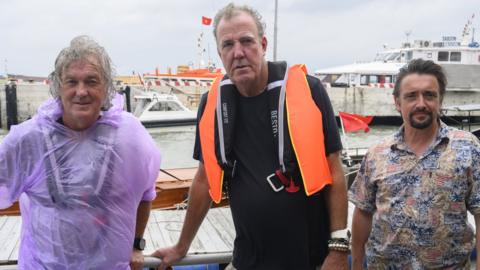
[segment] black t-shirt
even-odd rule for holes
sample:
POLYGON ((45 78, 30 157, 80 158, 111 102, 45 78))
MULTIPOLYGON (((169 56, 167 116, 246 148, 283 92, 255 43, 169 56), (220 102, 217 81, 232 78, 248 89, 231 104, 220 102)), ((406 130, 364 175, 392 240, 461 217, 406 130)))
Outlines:
MULTIPOLYGON (((267 176, 273 173, 278 165, 275 159, 276 148, 273 141, 268 94, 264 92, 254 97, 239 96, 233 149, 237 162, 237 167, 235 177, 227 183, 229 193, 231 210, 236 232, 236 238, 234 243, 233 264, 238 270, 251 269, 313 269, 314 265, 319 265, 327 252, 327 241, 329 237, 328 216, 325 206, 323 192, 310 197, 306 196, 303 190, 295 193, 279 192, 274 192, 266 180, 267 176)), ((332 107, 326 91, 318 79, 308 76, 308 80, 314 100, 321 110, 322 114, 325 139, 325 147, 327 154, 339 151, 342 147, 332 107)), ((194 151, 194 158, 201 161, 201 151, 198 130, 198 125, 194 151)), ((204 109, 206 101, 205 94, 199 107, 199 120, 204 109)))

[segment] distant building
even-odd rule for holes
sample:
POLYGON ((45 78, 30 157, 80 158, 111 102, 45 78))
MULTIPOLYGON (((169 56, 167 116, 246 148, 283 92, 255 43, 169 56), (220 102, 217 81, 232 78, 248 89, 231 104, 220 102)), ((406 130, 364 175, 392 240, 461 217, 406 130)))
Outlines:
POLYGON ((116 81, 118 86, 120 84, 133 85, 137 85, 142 84, 138 75, 134 75, 128 76, 128 75, 126 76, 116 76, 114 80, 116 81))
POLYGON ((7 74, 8 79, 6 80, 10 81, 14 81, 18 83, 25 84, 48 84, 48 79, 47 77, 31 76, 22 75, 14 74, 7 74))

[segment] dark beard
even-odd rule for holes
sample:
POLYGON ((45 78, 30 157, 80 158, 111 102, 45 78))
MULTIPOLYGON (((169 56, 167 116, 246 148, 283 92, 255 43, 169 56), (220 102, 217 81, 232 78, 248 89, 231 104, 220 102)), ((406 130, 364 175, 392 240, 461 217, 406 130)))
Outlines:
POLYGON ((431 126, 433 122, 433 116, 432 112, 431 112, 423 110, 421 111, 414 111, 409 114, 409 120, 412 127, 418 129, 423 129, 427 128, 431 126), (422 122, 418 122, 414 120, 414 114, 418 112, 423 112, 427 114, 427 118, 423 121, 422 122))

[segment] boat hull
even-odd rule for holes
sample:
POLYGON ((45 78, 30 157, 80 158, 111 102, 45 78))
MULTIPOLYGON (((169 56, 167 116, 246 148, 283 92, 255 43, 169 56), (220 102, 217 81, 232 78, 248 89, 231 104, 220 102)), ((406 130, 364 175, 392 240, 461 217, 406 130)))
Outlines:
POLYGON ((189 126, 195 126, 197 121, 196 118, 194 119, 183 119, 163 120, 141 121, 142 125, 146 127, 147 128, 168 127, 189 126))
MULTIPOLYGON (((190 168, 167 169, 166 172, 160 171, 156 182, 156 197, 152 203, 152 209, 177 209, 186 207, 186 201, 188 197, 188 192, 197 169, 195 166, 190 168)), ((18 202, 6 209, 0 210, 0 216, 5 215, 20 215, 20 210, 18 202)), ((228 205, 228 199, 224 198, 220 204, 214 204, 213 207, 228 205)))
MULTIPOLYGON (((363 115, 369 115, 379 117, 391 117, 398 118, 401 116, 395 107, 394 100, 392 93, 394 88, 368 87, 328 87, 326 88, 336 115, 338 115, 338 111, 353 113, 363 115)), ((480 101, 480 89, 475 89, 466 91, 460 90, 452 90, 448 89, 446 93, 443 102, 442 107, 466 104, 470 104, 474 101, 480 101)), ((451 112, 450 116, 462 117, 467 116, 467 112, 451 112)), ((475 112, 474 116, 480 116, 480 112, 475 112)))

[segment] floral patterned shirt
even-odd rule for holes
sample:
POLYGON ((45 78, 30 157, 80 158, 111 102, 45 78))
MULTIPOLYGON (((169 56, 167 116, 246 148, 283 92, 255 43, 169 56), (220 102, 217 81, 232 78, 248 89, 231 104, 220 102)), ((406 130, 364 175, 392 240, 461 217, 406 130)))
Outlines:
POLYGON ((396 133, 370 149, 363 160, 358 174, 349 191, 349 200, 362 210, 373 214, 371 231, 366 246, 366 256, 369 269, 427 269, 448 267, 448 269, 469 269, 469 256, 475 245, 473 227, 467 222, 467 209, 474 215, 480 214, 480 144, 473 134, 441 124, 435 139, 423 155, 418 156, 411 151, 404 141, 404 131, 403 127, 396 133))

